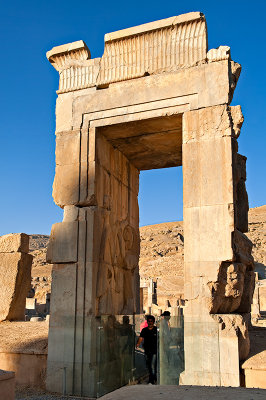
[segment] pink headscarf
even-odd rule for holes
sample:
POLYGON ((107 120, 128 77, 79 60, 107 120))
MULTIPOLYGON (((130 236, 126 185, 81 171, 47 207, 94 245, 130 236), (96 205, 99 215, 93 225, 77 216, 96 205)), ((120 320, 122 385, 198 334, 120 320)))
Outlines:
POLYGON ((141 333, 142 329, 148 327, 148 324, 146 319, 145 321, 143 321, 140 325, 140 331, 141 333))

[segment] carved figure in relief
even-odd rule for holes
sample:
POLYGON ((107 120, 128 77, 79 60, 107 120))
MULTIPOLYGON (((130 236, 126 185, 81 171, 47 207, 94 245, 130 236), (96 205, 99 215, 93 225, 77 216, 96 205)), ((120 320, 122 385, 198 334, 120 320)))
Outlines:
POLYGON ((126 221, 111 223, 111 217, 106 217, 102 233, 100 249, 100 258, 98 272, 97 287, 98 309, 98 313, 113 313, 113 309, 118 309, 113 305, 116 304, 121 313, 125 313, 128 308, 134 304, 133 278, 134 272, 138 264, 138 257, 136 254, 136 245, 137 243, 135 230, 126 221))

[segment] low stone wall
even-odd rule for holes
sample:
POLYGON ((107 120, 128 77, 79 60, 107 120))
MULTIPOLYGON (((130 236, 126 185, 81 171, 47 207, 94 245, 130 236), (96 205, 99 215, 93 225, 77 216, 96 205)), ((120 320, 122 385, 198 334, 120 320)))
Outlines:
POLYGON ((257 388, 266 389, 266 369, 250 369, 246 368, 244 371, 245 377, 245 386, 248 388, 257 388))
POLYGON ((245 362, 243 363, 242 368, 244 372, 245 378, 245 386, 248 388, 259 388, 266 389, 266 328, 262 327, 253 327, 248 334, 250 334, 251 350, 249 355, 245 362))
MULTIPOLYGON (((35 387, 44 388, 45 386, 46 369, 47 359, 47 354, 31 354, 0 352, 0 367, 7 370, 11 370, 15 372, 16 376, 16 385, 35 387)), ((6 400, 8 398, 2 397, 6 400)), ((0 400, 2 399, 0 395, 0 400)), ((1 389, 0 392, 1 395, 1 389)))
POLYGON ((15 373, 10 371, 8 371, 0 370, 0 400, 14 400, 15 398, 15 373))

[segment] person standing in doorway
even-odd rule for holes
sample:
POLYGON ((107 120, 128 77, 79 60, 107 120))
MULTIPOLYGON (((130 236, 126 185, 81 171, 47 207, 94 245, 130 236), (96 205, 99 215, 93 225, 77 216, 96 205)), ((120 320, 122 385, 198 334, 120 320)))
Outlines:
POLYGON ((150 315, 147 318, 148 327, 143 328, 140 334, 140 336, 136 345, 137 349, 140 345, 140 344, 144 342, 144 349, 146 358, 146 362, 149 373, 149 383, 155 384, 157 380, 157 328, 155 325, 155 320, 154 316, 150 315))

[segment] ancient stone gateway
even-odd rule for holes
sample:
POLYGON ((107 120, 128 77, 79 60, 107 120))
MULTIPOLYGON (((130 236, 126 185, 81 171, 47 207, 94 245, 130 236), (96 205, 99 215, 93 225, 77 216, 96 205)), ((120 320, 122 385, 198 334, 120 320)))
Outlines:
POLYGON ((47 382, 48 389, 62 392, 62 378, 66 383, 66 393, 91 395, 95 368, 95 332, 92 322, 94 316, 105 314, 130 314, 139 312, 139 275, 138 271, 139 241, 138 182, 140 170, 178 166, 183 165, 185 252, 185 297, 187 301, 185 312, 185 369, 181 378, 182 384, 239 386, 239 361, 247 355, 249 342, 245 316, 249 313, 254 284, 253 261, 251 254, 251 243, 244 234, 247 230, 246 158, 238 153, 237 140, 243 120, 240 106, 229 107, 241 69, 240 65, 231 60, 229 47, 222 46, 208 51, 205 16, 197 11, 105 35, 105 49, 102 58, 90 59, 90 52, 85 43, 80 41, 54 48, 46 54, 50 62, 58 70, 60 77, 56 113, 56 170, 53 195, 56 203, 65 210, 63 222, 53 225, 47 259, 54 264, 52 290, 47 382))

